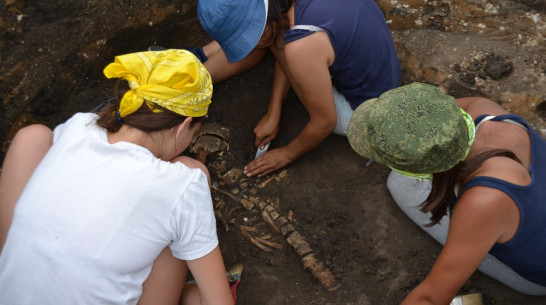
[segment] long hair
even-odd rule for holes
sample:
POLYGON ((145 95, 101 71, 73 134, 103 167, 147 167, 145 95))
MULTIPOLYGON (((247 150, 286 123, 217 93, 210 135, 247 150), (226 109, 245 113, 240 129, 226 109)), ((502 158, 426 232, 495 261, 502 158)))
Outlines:
MULTIPOLYGON (((119 119, 118 111, 120 102, 123 96, 128 90, 128 88, 120 88, 120 80, 116 83, 115 92, 116 102, 103 108, 98 112, 99 117, 97 121, 98 126, 102 127, 111 132, 115 132, 119 130, 122 124, 126 124, 132 127, 145 132, 154 132, 169 129, 182 123, 187 117, 176 113, 158 105, 152 104, 154 108, 162 111, 160 112, 155 112, 145 103, 135 112, 119 119)), ((202 121, 203 117, 194 117, 190 123, 190 127, 202 121)))
POLYGON ((259 44, 264 46, 272 44, 276 47, 280 48, 277 44, 278 39, 288 30, 289 26, 289 21, 286 14, 292 5, 296 0, 270 0, 268 7, 268 14, 266 24, 264 31, 262 40, 259 44))
POLYGON ((492 157, 500 156, 509 158, 521 163, 514 153, 510 151, 502 149, 495 149, 478 154, 472 158, 459 163, 455 166, 447 171, 433 174, 432 185, 431 191, 426 199, 421 205, 421 212, 431 212, 430 223, 425 226, 429 227, 438 223, 447 212, 450 205, 453 204, 455 195, 454 190, 455 186, 458 181, 463 181, 472 173, 479 168, 484 161, 492 157))

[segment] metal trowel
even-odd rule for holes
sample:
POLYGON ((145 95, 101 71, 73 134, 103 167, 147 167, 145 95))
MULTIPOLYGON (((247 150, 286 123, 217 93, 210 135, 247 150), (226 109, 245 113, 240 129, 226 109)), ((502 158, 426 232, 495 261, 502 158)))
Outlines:
POLYGON ((270 144, 270 142, 269 142, 263 146, 263 150, 261 147, 258 147, 255 157, 255 159, 256 159, 263 155, 267 150, 270 144))

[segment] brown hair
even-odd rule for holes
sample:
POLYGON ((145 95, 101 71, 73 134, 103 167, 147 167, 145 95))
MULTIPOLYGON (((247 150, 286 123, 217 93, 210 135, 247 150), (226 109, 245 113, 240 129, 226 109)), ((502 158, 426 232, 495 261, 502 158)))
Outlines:
MULTIPOLYGON (((120 102, 123 96, 128 90, 120 88, 120 79, 116 84, 115 91, 116 103, 103 107, 98 114, 97 125, 111 132, 115 132, 119 130, 122 124, 126 124, 132 127, 145 132, 153 132, 168 129, 178 125, 184 121, 187 117, 176 113, 158 105, 152 104, 156 110, 160 108, 161 112, 155 112, 145 103, 135 112, 120 119, 118 112, 120 102)), ((203 117, 194 117, 190 123, 191 127, 202 121, 203 117)))
POLYGON ((454 187, 458 181, 463 181, 472 173, 479 168, 484 161, 492 157, 500 156, 509 158, 521 163, 521 161, 517 158, 513 152, 502 149, 495 149, 481 153, 472 158, 459 163, 455 167, 443 172, 433 174, 432 184, 432 188, 426 200, 421 205, 421 212, 431 212, 430 223, 425 226, 429 227, 438 223, 443 216, 446 215, 449 207, 454 201, 454 187))
POLYGON ((286 14, 292 5, 296 0, 270 0, 268 7, 268 14, 264 31, 259 46, 268 46, 271 44, 278 48, 282 48, 276 43, 282 34, 283 35, 289 27, 289 21, 286 14))

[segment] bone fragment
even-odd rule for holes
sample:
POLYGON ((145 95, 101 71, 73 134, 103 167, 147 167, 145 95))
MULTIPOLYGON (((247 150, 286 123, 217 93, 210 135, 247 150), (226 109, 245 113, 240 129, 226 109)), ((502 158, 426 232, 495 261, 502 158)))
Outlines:
POLYGON ((313 251, 309 245, 301 235, 298 231, 293 231, 290 235, 286 237, 287 242, 291 245, 296 252, 300 257, 304 257, 304 256, 313 252, 313 251))
POLYGON ((249 232, 257 232, 257 229, 254 227, 247 226, 241 225, 239 226, 241 230, 249 232))
POLYGON ((330 271, 322 262, 318 261, 313 253, 311 253, 300 259, 303 263, 304 269, 309 270, 318 281, 322 284, 330 291, 335 291, 340 288, 341 284, 337 284, 334 277, 330 271))
POLYGON ((214 212, 214 213, 216 217, 221 223, 224 227, 225 231, 228 232, 229 230, 229 226, 226 220, 219 210, 215 209, 214 212))
POLYGON ((273 176, 265 180, 258 185, 259 188, 262 189, 270 182, 275 179, 275 176, 273 176))
POLYGON ((262 211, 262 217, 267 226, 274 232, 280 234, 281 232, 279 228, 275 222, 270 215, 270 214, 265 211, 262 211))
MULTIPOLYGON (((330 270, 321 262, 316 258, 312 249, 305 239, 286 218, 278 213, 272 205, 256 197, 251 197, 248 199, 242 198, 223 191, 213 186, 213 189, 231 198, 235 201, 243 204, 241 201, 246 200, 250 203, 259 207, 262 213, 262 218, 269 226, 272 219, 277 228, 279 228, 281 233, 285 238, 287 242, 296 252, 299 256, 305 270, 309 270, 313 276, 317 280, 330 291, 335 291, 341 286, 336 281, 330 270)), ((270 252, 272 250, 266 246, 268 241, 262 238, 258 238, 251 236, 248 232, 241 230, 244 235, 248 237, 255 246, 266 252, 270 252)))
POLYGON ((249 200, 232 194, 224 191, 214 186, 212 186, 212 189, 222 194, 227 196, 233 200, 240 203, 245 209, 250 210, 254 208, 254 204, 253 202, 249 200))
POLYGON ((286 177, 287 173, 287 170, 282 170, 280 173, 275 176, 275 180, 278 181, 280 181, 280 179, 286 177))
POLYGON ((288 244, 293 248, 300 258, 305 270, 309 270, 313 276, 317 280, 330 291, 336 291, 341 286, 336 281, 330 270, 321 262, 316 258, 312 249, 305 239, 284 216, 279 215, 279 214, 271 204, 264 203, 263 201, 259 201, 258 205, 262 210, 262 217, 265 211, 270 217, 274 219, 275 223, 280 230, 282 235, 284 236, 288 244))
POLYGON ((271 252, 271 249, 266 246, 258 241, 255 237, 252 236, 246 231, 241 230, 242 234, 248 238, 251 242, 253 244, 260 249, 265 252, 271 252))
POLYGON ((266 246, 257 240, 253 237, 250 237, 250 239, 251 243, 252 243, 260 249, 266 252, 271 252, 271 249, 266 246))
POLYGON ((254 237, 254 239, 255 239, 262 244, 263 244, 272 248, 279 249, 277 250, 282 250, 282 245, 268 240, 264 239, 260 237, 254 237))

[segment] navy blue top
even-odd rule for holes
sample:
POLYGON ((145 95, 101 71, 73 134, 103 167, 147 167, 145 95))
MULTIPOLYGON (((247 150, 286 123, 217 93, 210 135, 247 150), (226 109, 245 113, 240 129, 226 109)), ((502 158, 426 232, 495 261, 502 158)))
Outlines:
MULTIPOLYGON (((335 61, 329 69, 333 84, 338 91, 345 96, 353 109, 366 100, 378 97, 381 93, 399 86, 400 82, 400 62, 388 27, 381 11, 373 0, 296 0, 295 5, 295 25, 310 25, 319 27, 326 31, 332 44, 335 54, 335 61)), ((288 31, 285 37, 285 44, 315 33, 312 31, 298 29, 288 31)))
MULTIPOLYGON (((520 223, 516 235, 508 242, 495 244, 489 252, 523 277, 542 286, 546 286, 546 141, 532 129, 524 119, 517 115, 512 114, 498 115, 490 120, 495 121, 510 119, 525 125, 529 132, 531 143, 531 155, 530 172, 532 180, 530 184, 525 186, 517 185, 491 177, 474 177, 465 185, 461 193, 474 186, 485 186, 497 189, 511 197, 518 207, 520 214, 520 223)), ((476 125, 485 117, 481 116, 476 119, 476 125)))

